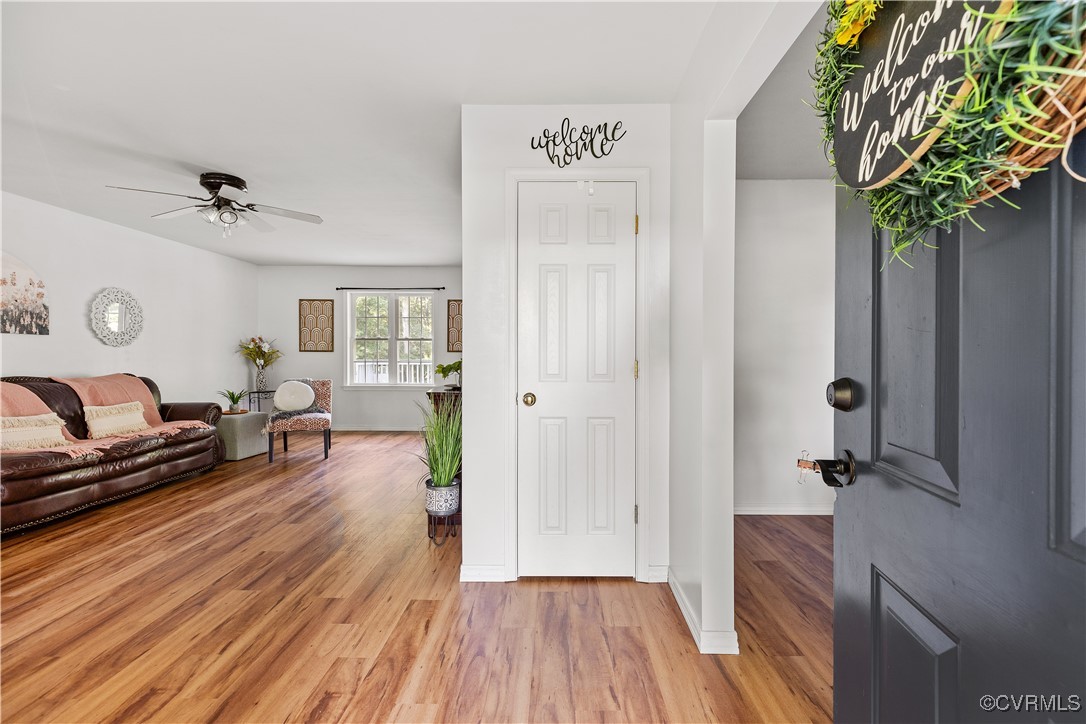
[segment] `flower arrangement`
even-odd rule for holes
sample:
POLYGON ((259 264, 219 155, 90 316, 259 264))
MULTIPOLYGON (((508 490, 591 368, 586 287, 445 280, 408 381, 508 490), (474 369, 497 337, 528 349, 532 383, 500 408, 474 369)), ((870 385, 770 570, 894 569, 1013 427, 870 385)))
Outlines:
POLYGON ((265 341, 261 335, 240 342, 238 346, 238 353, 255 364, 259 370, 269 367, 276 361, 282 357, 283 353, 274 347, 274 341, 265 341))
MULTIPOLYGON (((945 119, 944 129, 924 155, 913 161, 913 166, 881 188, 856 191, 856 197, 867 201, 875 226, 891 231, 891 259, 903 259, 916 243, 930 244, 925 238, 933 228, 949 229, 956 221, 969 220, 972 209, 995 198, 1014 207, 1001 193, 1062 155, 1068 172, 1066 151, 1086 109, 1086 70, 1083 51, 1086 17, 1081 2, 1016 2, 1005 15, 983 14, 985 25, 972 45, 961 51, 970 88, 960 106, 952 109, 948 98, 938 111, 945 119)), ((857 69, 855 58, 863 29, 872 21, 881 3, 874 0, 829 0, 827 23, 818 46, 814 72, 815 110, 823 122, 823 141, 829 162, 834 165, 833 143, 835 118, 845 84, 857 69)))
POLYGON ((845 0, 845 5, 837 25, 837 32, 835 38, 836 43, 841 46, 856 47, 860 35, 873 20, 877 9, 882 8, 883 0, 845 0))

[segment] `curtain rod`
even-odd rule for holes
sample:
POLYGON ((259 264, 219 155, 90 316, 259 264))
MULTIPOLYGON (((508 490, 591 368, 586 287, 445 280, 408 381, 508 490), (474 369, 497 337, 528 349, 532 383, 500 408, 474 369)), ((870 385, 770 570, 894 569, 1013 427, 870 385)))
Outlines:
POLYGON ((335 287, 336 291, 388 291, 441 291, 446 289, 446 287, 335 287))

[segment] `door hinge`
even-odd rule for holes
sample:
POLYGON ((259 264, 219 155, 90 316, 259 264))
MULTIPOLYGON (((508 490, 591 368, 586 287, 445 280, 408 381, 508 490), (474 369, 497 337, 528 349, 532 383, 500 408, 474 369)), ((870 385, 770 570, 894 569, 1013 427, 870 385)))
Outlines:
POLYGON ((639 232, 639 215, 635 215, 635 237, 639 232))
POLYGON ((634 520, 635 524, 638 524, 639 520, 639 510, 638 505, 635 504, 634 509, 634 520))
POLYGON ((639 362, 636 358, 635 360, 634 371, 634 378, 636 381, 639 377, 639 362))

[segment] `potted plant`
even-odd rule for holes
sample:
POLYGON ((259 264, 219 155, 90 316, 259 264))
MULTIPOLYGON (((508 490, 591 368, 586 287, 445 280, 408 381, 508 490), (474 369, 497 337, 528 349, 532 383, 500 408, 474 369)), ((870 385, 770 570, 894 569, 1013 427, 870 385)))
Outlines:
POLYGON ((419 406, 423 413, 424 423, 422 434, 424 445, 424 454, 417 456, 427 465, 427 473, 424 477, 426 490, 426 510, 431 516, 445 517, 458 512, 460 505, 460 484, 459 475, 462 459, 462 414, 459 400, 447 400, 433 407, 419 406))
POLYGON ((282 352, 274 348, 274 340, 269 342, 264 340, 261 335, 239 342, 238 352, 256 366, 257 370, 255 386, 257 391, 264 392, 267 388, 267 380, 265 370, 283 356, 282 352))
POLYGON ((239 412, 239 404, 241 400, 248 392, 247 390, 236 391, 232 391, 228 389, 220 390, 218 394, 228 399, 229 403, 229 411, 234 413, 239 412))
POLYGON ((460 389, 461 385, 461 376, 462 360, 458 360, 448 364, 440 364, 435 367, 435 371, 442 376, 443 380, 455 373, 457 377, 456 384, 446 386, 451 389, 460 389))

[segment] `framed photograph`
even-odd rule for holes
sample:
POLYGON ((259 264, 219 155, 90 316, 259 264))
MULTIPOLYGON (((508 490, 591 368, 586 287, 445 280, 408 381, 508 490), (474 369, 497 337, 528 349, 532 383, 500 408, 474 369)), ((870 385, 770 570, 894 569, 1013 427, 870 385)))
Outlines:
POLYGON ((463 319, 462 312, 463 302, 459 299, 450 299, 448 302, 448 317, 447 352, 462 352, 462 325, 463 319))
POLYGON ((299 352, 334 352, 334 299, 299 299, 299 352))

